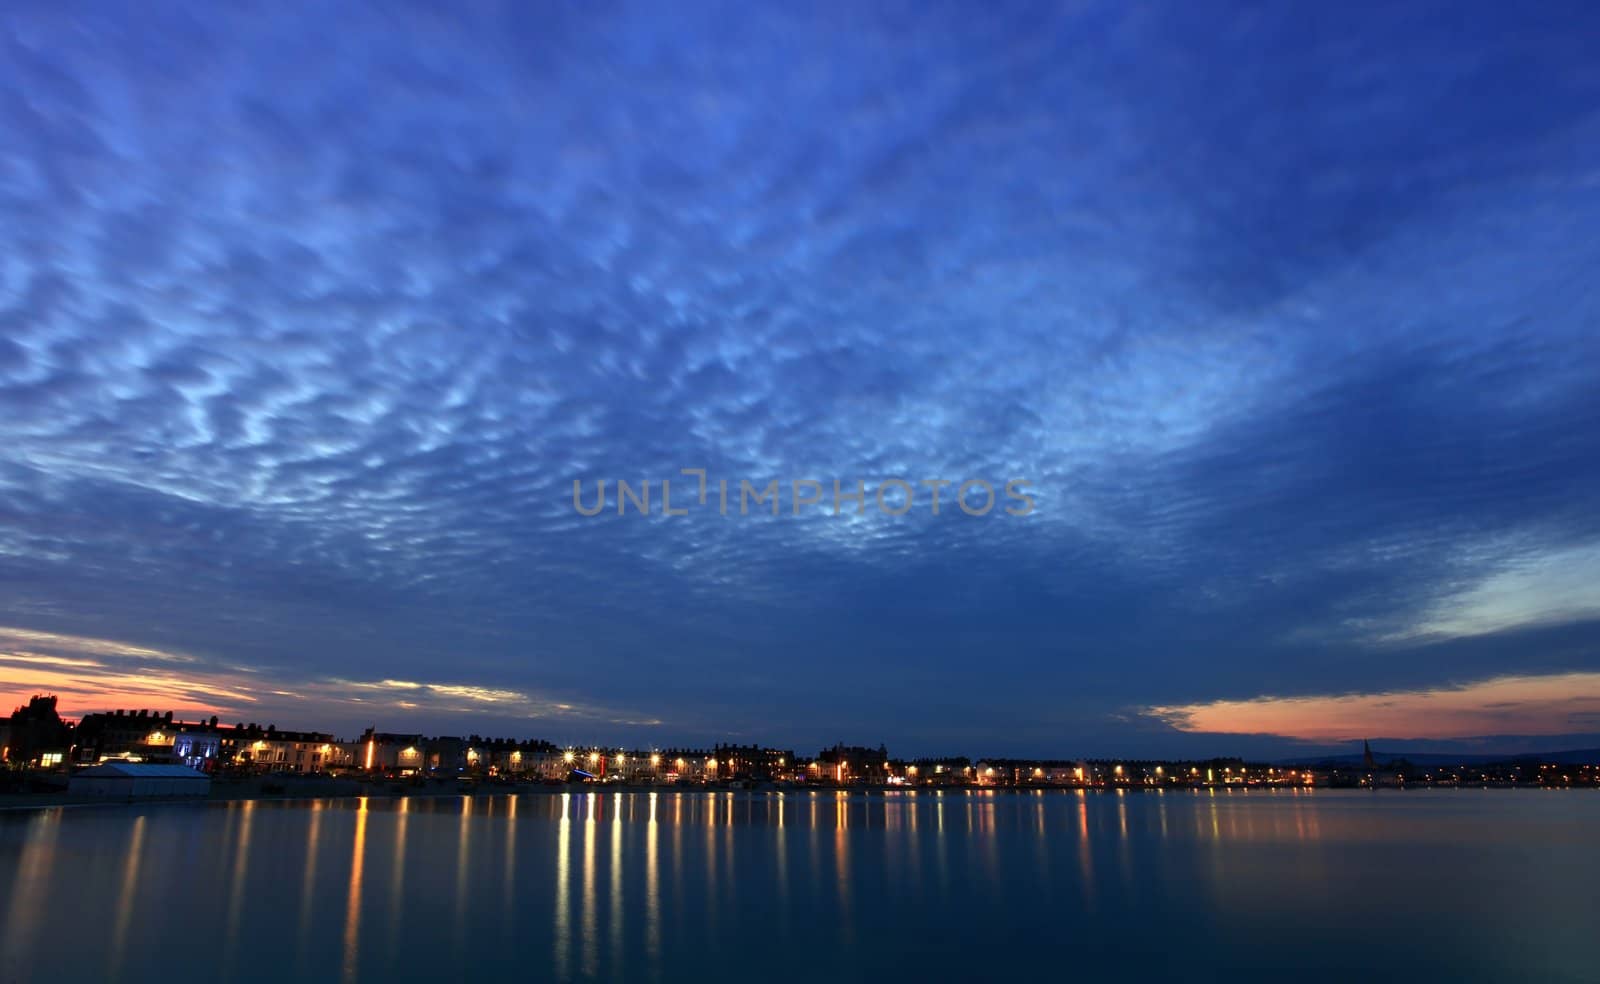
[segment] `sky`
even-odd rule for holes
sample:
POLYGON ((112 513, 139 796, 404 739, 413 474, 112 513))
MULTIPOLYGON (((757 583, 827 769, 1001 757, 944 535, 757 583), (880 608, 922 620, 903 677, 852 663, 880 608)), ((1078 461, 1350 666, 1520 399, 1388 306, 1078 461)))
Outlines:
POLYGON ((67 716, 127 707, 331 732, 416 731, 642 746, 757 742, 808 751, 843 740, 910 754, 1164 755, 1275 754, 1381 738, 1400 748, 1511 749, 1600 746, 1600 58, 1600 10, 1588 4, 1415 3, 543 4, 6 4, 0 32, 0 698, 56 693, 67 716), (617 498, 618 481, 652 490, 649 513, 617 498), (740 501, 776 480, 778 500, 740 501))

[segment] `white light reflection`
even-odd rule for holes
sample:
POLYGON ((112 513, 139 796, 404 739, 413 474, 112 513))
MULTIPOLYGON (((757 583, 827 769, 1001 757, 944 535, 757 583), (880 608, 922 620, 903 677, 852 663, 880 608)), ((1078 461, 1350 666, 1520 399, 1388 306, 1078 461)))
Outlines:
POLYGON ((344 942, 343 976, 346 982, 358 980, 359 929, 366 833, 368 814, 368 801, 364 796, 358 802, 352 857, 352 866, 348 890, 344 942))

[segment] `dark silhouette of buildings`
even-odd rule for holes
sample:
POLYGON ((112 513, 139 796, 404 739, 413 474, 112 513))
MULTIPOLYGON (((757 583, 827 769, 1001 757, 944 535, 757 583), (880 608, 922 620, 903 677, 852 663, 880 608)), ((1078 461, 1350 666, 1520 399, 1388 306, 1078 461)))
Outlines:
POLYGON ((16 708, 4 725, 0 740, 0 761, 28 767, 49 768, 62 764, 71 750, 72 728, 58 716, 56 696, 34 695, 26 706, 16 708))

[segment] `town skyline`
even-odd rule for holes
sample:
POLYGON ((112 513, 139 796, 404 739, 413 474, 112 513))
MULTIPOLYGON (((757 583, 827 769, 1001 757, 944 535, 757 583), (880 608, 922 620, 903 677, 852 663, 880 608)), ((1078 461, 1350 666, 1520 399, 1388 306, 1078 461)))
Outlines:
MULTIPOLYGON (((1174 790, 1252 788, 1307 790, 1318 788, 1592 787, 1600 784, 1600 748, 1546 753, 1458 756, 1382 752, 1363 739, 1360 755, 1307 752, 1294 759, 1271 763, 1233 754, 1207 757, 929 754, 895 753, 885 744, 835 742, 813 754, 770 742, 682 744, 557 743, 546 738, 440 734, 369 727, 354 739, 314 730, 284 729, 255 722, 189 721, 147 710, 90 713, 76 720, 62 718, 56 696, 36 695, 0 723, 0 768, 67 778, 81 791, 113 796, 143 775, 180 782, 181 795, 205 795, 212 777, 232 784, 223 795, 283 794, 285 779, 399 780, 442 794, 461 792, 457 779, 523 793, 532 784, 589 784, 782 790, 804 787, 976 787, 1174 790), (250 777, 264 785, 240 787, 250 777)), ((360 785, 296 787, 316 795, 358 795, 360 785)))
MULTIPOLYGON (((745 746, 809 748, 854 744, 870 735, 850 735, 800 740, 793 731, 781 728, 754 734, 673 735, 669 732, 617 732, 613 734, 570 734, 540 729, 538 720, 523 721, 521 729, 482 730, 483 718, 465 714, 450 721, 460 727, 427 727, 428 719, 410 719, 396 713, 360 726, 328 727, 325 722, 227 717, 218 713, 197 716, 149 707, 77 709, 56 703, 59 695, 35 693, 15 703, 15 714, 44 699, 70 727, 85 718, 114 717, 149 723, 158 732, 165 726, 206 727, 310 735, 347 744, 372 733, 493 742, 535 742, 571 750, 623 749, 632 753, 670 749, 745 746)), ((1532 755, 1600 750, 1600 736, 1591 744, 1574 743, 1569 736, 1478 736, 1446 741, 1375 735, 1290 744, 1243 740, 1197 748, 1134 746, 1118 749, 1096 744, 1091 749, 1023 748, 999 738, 977 739, 973 746, 990 757, 1050 760, 1198 761, 1206 758, 1271 761, 1311 761, 1349 755, 1358 747, 1370 751, 1374 742, 1385 755, 1460 756, 1462 761, 1490 760, 1532 755)), ((907 760, 957 755, 976 761, 972 749, 914 747, 901 750, 907 760)), ((888 742, 875 738, 861 744, 888 746, 888 742)))

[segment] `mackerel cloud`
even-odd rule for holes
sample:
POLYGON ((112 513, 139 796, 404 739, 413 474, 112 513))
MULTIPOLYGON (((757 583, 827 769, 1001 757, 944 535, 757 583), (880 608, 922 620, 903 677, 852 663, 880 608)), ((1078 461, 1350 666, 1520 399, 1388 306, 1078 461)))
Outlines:
POLYGON ((929 746, 986 734, 1003 746, 1183 739, 1160 710, 1258 698, 1412 691, 1600 669, 1600 510, 1600 307, 1588 273, 1600 267, 1600 72, 1567 14, 1470 5, 1340 14, 1311 34, 1290 10, 1237 14, 1118 5, 962 10, 618 5, 603 12, 482 4, 143 10, 20 4, 0 29, 0 550, 0 625, 175 653, 263 678, 256 711, 302 727, 294 695, 337 686, 326 726, 483 723, 537 733, 607 726, 686 738, 755 735, 787 704, 793 740, 889 739, 929 746), (572 481, 671 478, 687 467, 735 480, 1028 479, 1038 507, 1028 516, 933 514, 586 517, 572 509, 572 481), (1462 17, 1484 28, 1470 45, 1451 32, 1462 17))

